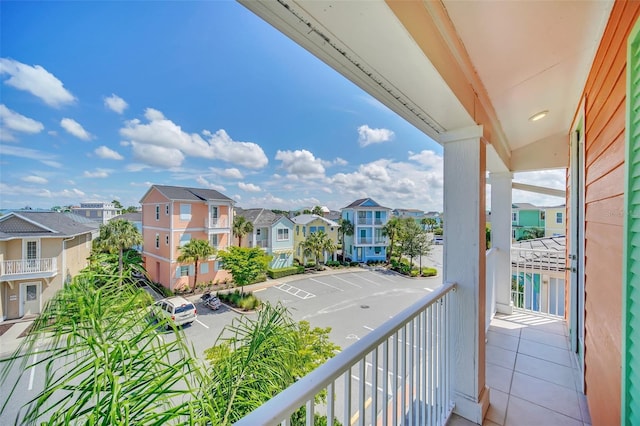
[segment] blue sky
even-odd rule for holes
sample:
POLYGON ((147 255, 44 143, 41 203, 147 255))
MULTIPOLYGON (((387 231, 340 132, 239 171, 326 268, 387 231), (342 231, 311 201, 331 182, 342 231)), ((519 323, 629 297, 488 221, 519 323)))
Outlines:
MULTIPOLYGON (((231 1, 185 2, 0 2, 0 205, 1 209, 77 204, 84 201, 119 201, 125 206, 136 205, 151 183, 213 188, 236 200, 238 206, 289 209, 322 204, 336 210, 361 197, 370 197, 391 208, 442 209, 442 147, 239 4, 231 1)), ((531 183, 562 188, 558 173, 537 174, 531 183)), ((559 200, 514 194, 514 200, 558 204, 559 200)))

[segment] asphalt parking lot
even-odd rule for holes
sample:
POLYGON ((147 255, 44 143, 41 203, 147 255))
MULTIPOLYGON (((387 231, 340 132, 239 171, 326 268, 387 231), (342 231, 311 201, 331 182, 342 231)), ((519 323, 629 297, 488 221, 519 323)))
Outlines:
MULTIPOLYGON (((327 274, 306 274, 297 280, 282 282, 274 281, 272 286, 253 293, 262 300, 273 304, 282 303, 289 311, 295 321, 306 320, 314 327, 331 327, 331 340, 343 348, 358 340, 375 328, 442 284, 441 276, 426 278, 407 278, 388 271, 369 270, 362 268, 343 273, 327 274)), ((205 349, 212 347, 225 326, 243 315, 234 311, 225 306, 216 311, 210 310, 195 298, 195 302, 198 310, 198 320, 191 325, 184 327, 184 333, 193 346, 198 357, 202 357, 205 349)), ((245 315, 256 315, 251 313, 245 315)))

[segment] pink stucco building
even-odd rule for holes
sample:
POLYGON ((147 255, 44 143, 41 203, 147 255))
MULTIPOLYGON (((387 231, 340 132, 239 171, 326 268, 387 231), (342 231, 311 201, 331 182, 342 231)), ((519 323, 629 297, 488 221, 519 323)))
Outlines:
MULTIPOLYGON (((194 265, 177 263, 177 259, 180 255, 180 247, 194 239, 208 240, 215 249, 222 250, 228 248, 231 242, 231 229, 233 217, 234 201, 216 190, 159 185, 152 185, 141 199, 142 213, 143 256, 146 268, 151 279, 172 290, 189 285, 193 286, 194 265)), ((198 282, 221 281, 230 277, 227 271, 221 270, 214 254, 210 259, 199 263, 198 282)))

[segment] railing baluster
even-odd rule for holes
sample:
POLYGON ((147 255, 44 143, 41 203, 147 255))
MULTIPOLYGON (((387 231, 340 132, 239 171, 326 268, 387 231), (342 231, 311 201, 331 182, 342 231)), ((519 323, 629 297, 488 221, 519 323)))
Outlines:
POLYGON ((314 403, 314 398, 312 397, 307 401, 306 408, 306 426, 314 426, 314 410, 315 412, 314 403))
POLYGON ((376 424, 378 409, 377 411, 378 387, 378 346, 373 351, 371 357, 372 370, 371 403, 371 424, 374 425, 376 424))
POLYGON ((427 364, 428 360, 426 342, 427 338, 426 315, 426 311, 424 310, 420 313, 421 325, 421 334, 420 332, 421 340, 421 367, 422 377, 421 381, 420 416, 419 423, 422 425, 426 424, 427 385, 428 387, 427 378, 427 364))
POLYGON ((388 419, 389 391, 389 376, 388 353, 389 348, 388 339, 383 342, 383 368, 382 372, 383 386, 383 395, 381 399, 383 403, 382 410, 382 422, 383 426, 388 426, 388 419))
POLYGON ((351 367, 349 367, 344 375, 344 412, 343 425, 351 425, 350 421, 351 419, 351 384, 352 380, 351 373, 351 367))
POLYGON ((414 328, 414 319, 409 324, 409 361, 408 388, 409 401, 408 414, 407 416, 409 420, 408 423, 413 425, 415 421, 413 408, 414 404, 414 358, 415 349, 414 328))
POLYGON ((398 423, 398 373, 398 341, 399 331, 396 331, 393 346, 392 356, 393 370, 393 385, 392 394, 393 392, 392 401, 392 410, 393 420, 392 425, 396 426, 398 423))
POLYGON ((406 418, 407 386, 407 340, 406 331, 407 325, 405 324, 401 330, 402 335, 401 358, 401 378, 400 376, 401 384, 401 410, 400 414, 401 418, 401 423, 404 424, 405 423, 404 419, 406 418))
POLYGON ((335 406, 335 394, 334 396, 335 381, 331 381, 327 387, 327 426, 333 426, 335 413, 334 414, 335 406))
POLYGON ((365 417, 365 404, 366 366, 366 356, 359 362, 359 382, 358 391, 359 395, 358 414, 358 425, 364 425, 365 417))

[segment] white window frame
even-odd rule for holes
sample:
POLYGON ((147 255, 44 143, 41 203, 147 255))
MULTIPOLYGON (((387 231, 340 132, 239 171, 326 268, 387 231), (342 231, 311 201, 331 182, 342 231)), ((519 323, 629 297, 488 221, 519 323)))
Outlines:
POLYGON ((287 228, 278 228, 277 233, 277 241, 289 241, 289 229, 287 228), (283 236, 281 238, 281 234, 282 232, 283 236))
POLYGON ((189 203, 180 203, 180 220, 185 221, 190 221, 192 216, 191 211, 191 204, 189 203))
POLYGON ((169 234, 166 234, 165 237, 165 243, 168 247, 169 243, 169 234))
POLYGON ((155 207, 155 220, 158 221, 160 220, 160 206, 158 203, 155 207))
POLYGON ((165 207, 165 213, 168 217, 170 209, 169 207, 169 204, 166 204, 165 207))
POLYGON ((189 233, 183 233, 180 238, 179 247, 182 247, 191 241, 191 234, 189 233))
POLYGON ((208 274, 209 272, 209 266, 208 262, 204 262, 200 263, 200 273, 203 274, 208 274))
POLYGON ((160 234, 158 233, 156 233, 155 238, 155 248, 158 249, 159 249, 160 245, 160 234))
POLYGON ((561 212, 556 212, 556 224, 562 224, 563 222, 563 213, 561 212), (557 220, 560 219, 559 221, 557 220))

